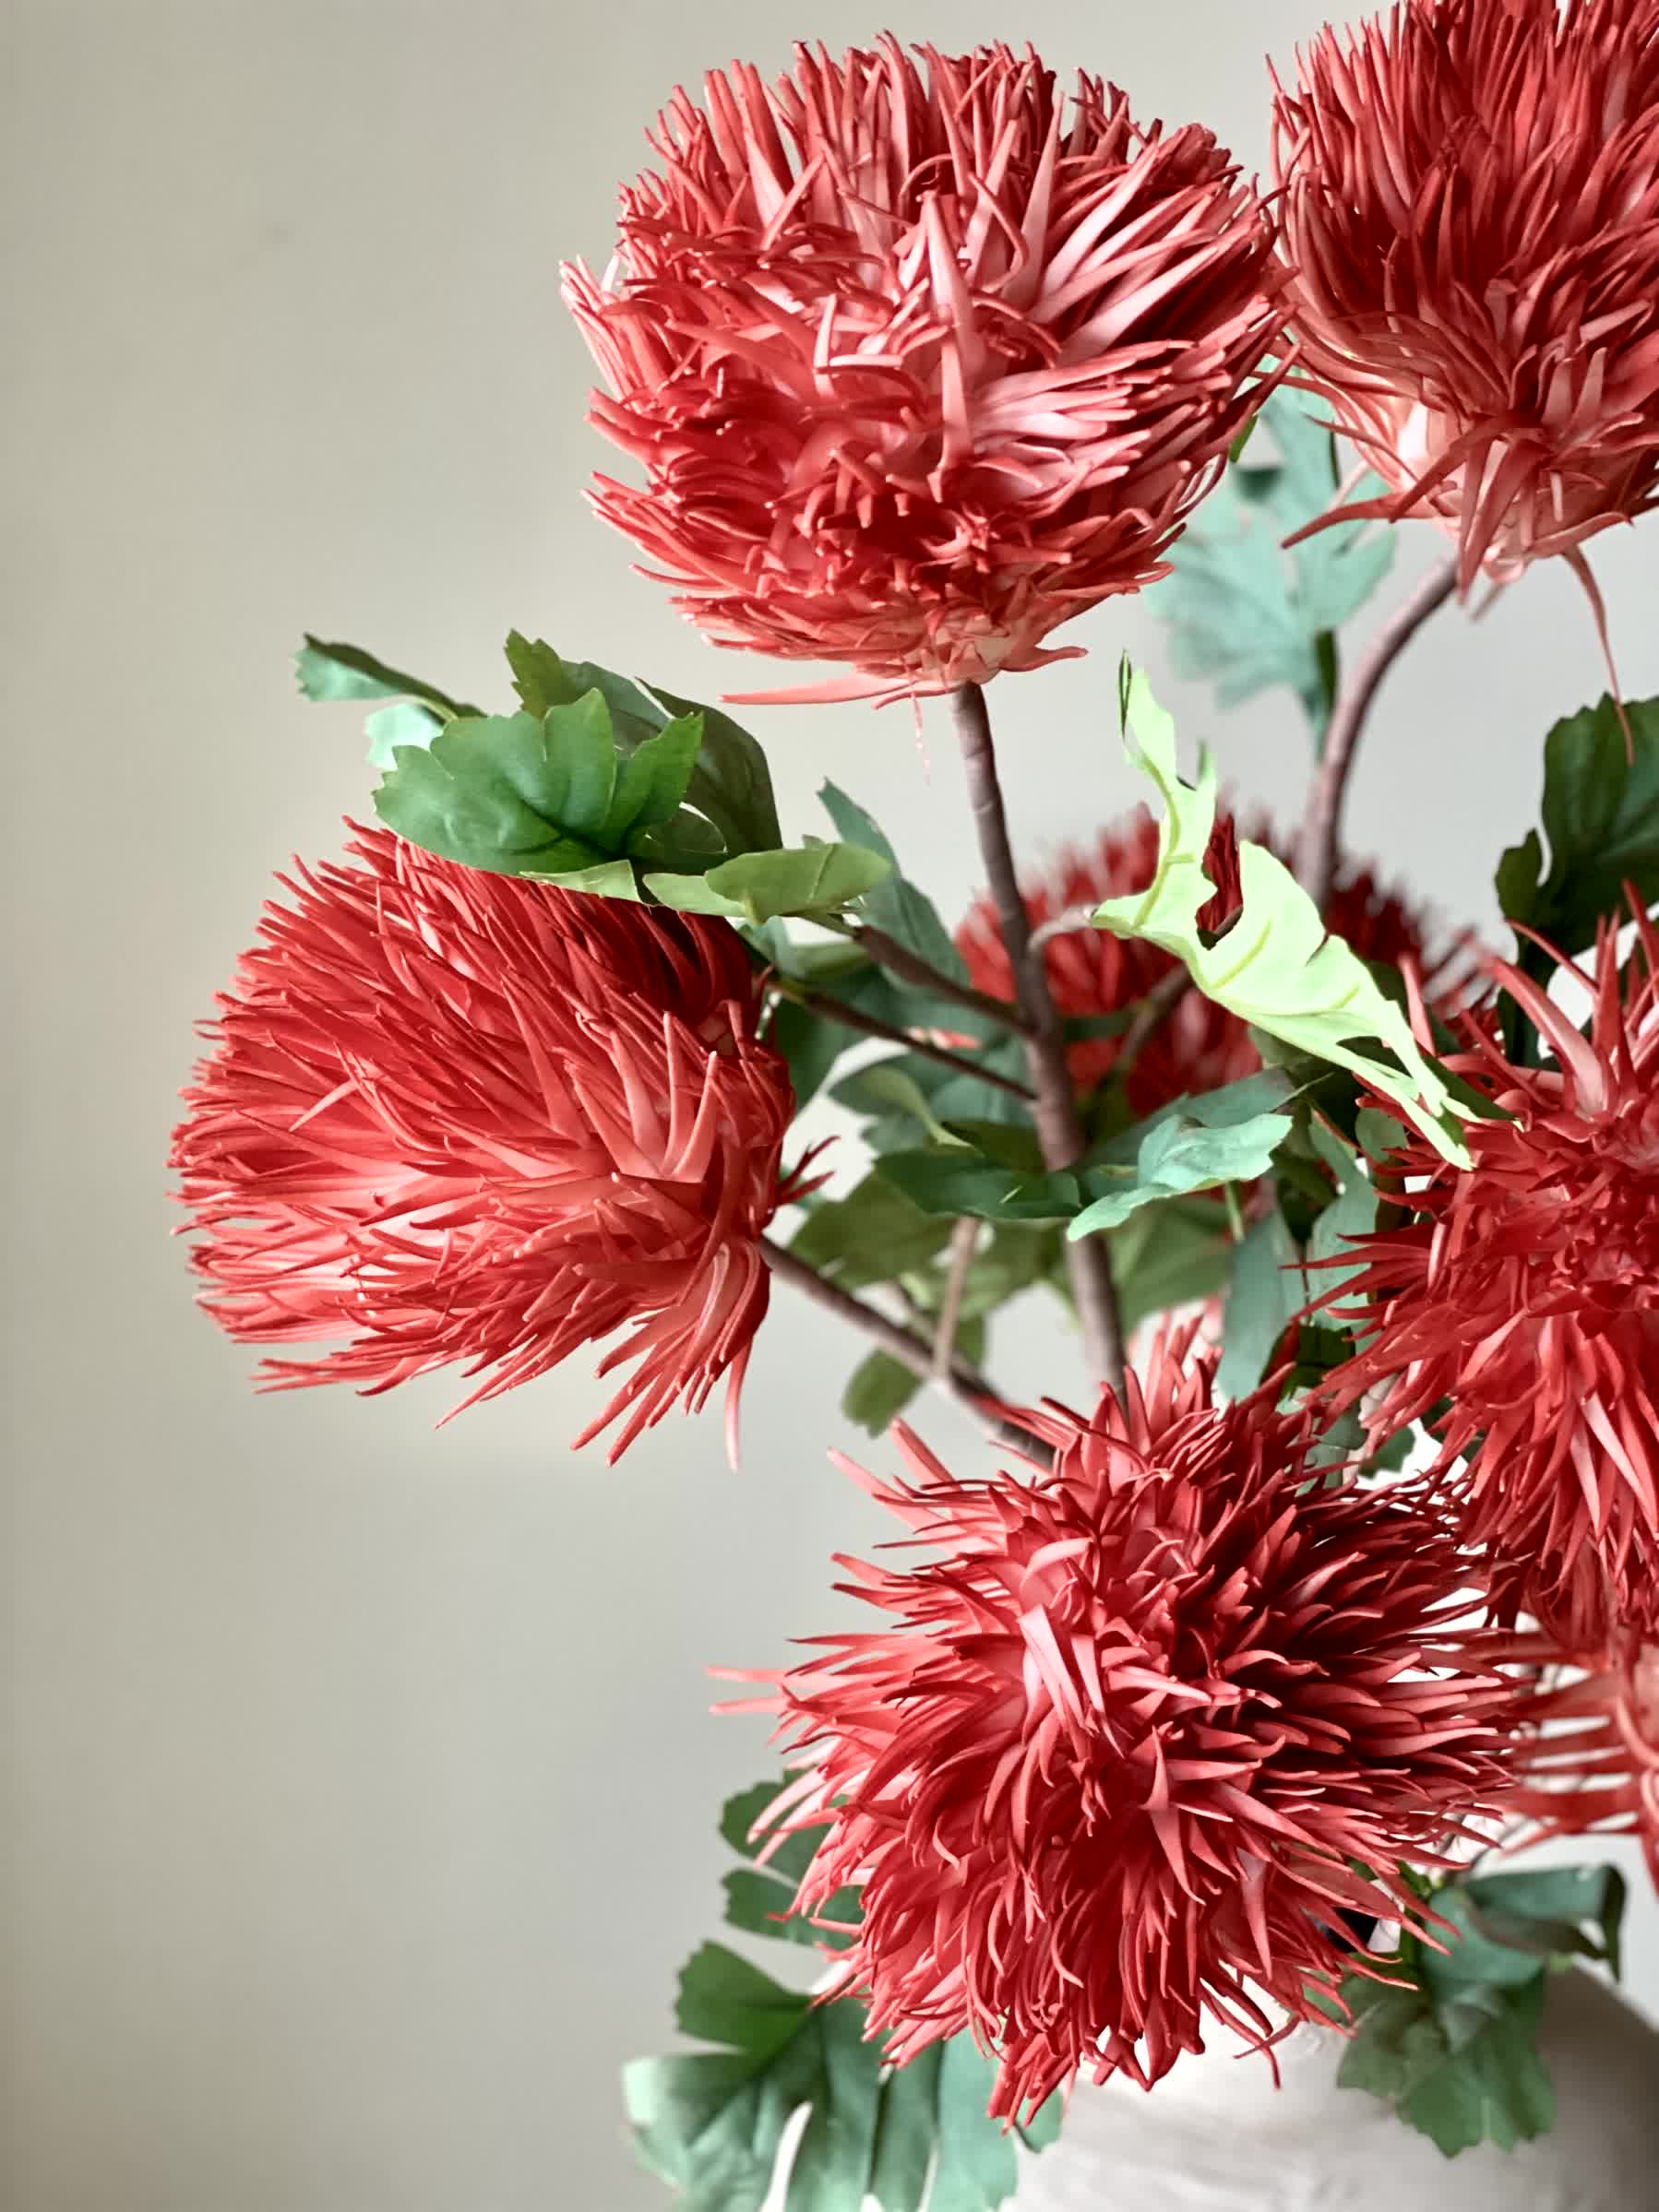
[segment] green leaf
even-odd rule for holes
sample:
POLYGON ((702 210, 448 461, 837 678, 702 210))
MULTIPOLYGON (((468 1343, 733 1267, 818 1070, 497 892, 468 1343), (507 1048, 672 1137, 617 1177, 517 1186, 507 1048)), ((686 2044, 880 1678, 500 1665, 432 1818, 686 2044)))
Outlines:
POLYGON ((1233 1249, 1224 1206, 1211 1197, 1196 1197, 1144 1207, 1108 1236, 1124 1327, 1131 1331, 1149 1316, 1209 1298, 1226 1284, 1233 1249))
MULTIPOLYGON (((1019 1132, 1032 1129, 1031 1106, 1025 1099, 964 1068, 953 1068, 916 1052, 878 1059, 842 1080, 831 1094, 839 1104, 877 1122, 878 1127, 865 1132, 866 1139, 877 1152, 913 1140, 913 1112, 896 1113, 889 1078, 901 1075, 919 1092, 934 1123, 941 1124, 999 1124, 1019 1132)), ((962 1057, 985 1073, 1022 1082, 1028 1072, 1023 1045, 1018 1038, 1003 1036, 988 1045, 962 1050, 962 1057)))
MULTIPOLYGON (((866 1356, 851 1377, 841 1398, 842 1414, 873 1435, 883 1435, 925 1385, 913 1370, 879 1349, 866 1356)), ((955 1348, 961 1358, 976 1364, 983 1357, 986 1330, 983 1315, 964 1315, 959 1323, 955 1348)))
POLYGON ((1232 1400, 1247 1395, 1259 1384, 1291 1320, 1308 1302, 1297 1248, 1278 1208, 1251 1226, 1233 1252, 1223 1331, 1223 1352, 1215 1378, 1218 1393, 1232 1400))
POLYGON ((1480 1939, 1489 1949, 1500 1945, 1557 1961, 1577 1956, 1607 1965, 1616 1978, 1621 1971, 1621 1931, 1628 1889, 1621 1872, 1612 1865, 1539 1868, 1464 1879, 1457 1887, 1468 1905, 1466 1944, 1480 1939))
MULTIPOLYGON (((1308 1136, 1314 1149, 1331 1174, 1338 1190, 1338 1198, 1317 1218, 1307 1245, 1309 1261, 1335 1261, 1349 1253, 1352 1240, 1369 1236, 1376 1229, 1377 1195, 1355 1152, 1331 1129, 1316 1120, 1309 1124, 1308 1136)), ((1336 1293, 1360 1271, 1356 1265, 1343 1267, 1322 1265, 1312 1278, 1312 1294, 1325 1299, 1336 1293)))
POLYGON ((768 767, 758 742, 721 710, 682 699, 667 690, 626 678, 593 664, 566 662, 544 640, 530 641, 515 631, 508 636, 507 651, 516 687, 526 708, 538 716, 553 706, 568 704, 597 688, 609 705, 619 743, 629 751, 672 722, 697 719, 701 725, 701 744, 685 791, 686 803, 710 824, 719 841, 714 857, 782 848, 783 842, 768 767))
POLYGON ((1361 524, 1333 525, 1286 552, 1282 540, 1331 507, 1340 489, 1331 434, 1318 420, 1321 403, 1281 387, 1253 421, 1266 421, 1282 457, 1275 465, 1240 467, 1241 440, 1230 469, 1171 550, 1172 574, 1150 592, 1152 609, 1172 626, 1171 660, 1177 675, 1216 679, 1218 703, 1229 706, 1269 685, 1284 683, 1296 693, 1318 734, 1324 729, 1336 693, 1333 634, 1367 599, 1390 568, 1394 533, 1361 524))
MULTIPOLYGON (((567 875, 637 851, 646 835, 676 815, 701 736, 695 719, 671 724, 627 755, 616 743, 609 708, 596 688, 573 701, 549 707, 540 719, 525 710, 509 717, 460 717, 450 720, 424 749, 400 745, 375 799, 377 812, 393 830, 419 846, 466 864, 509 874, 567 875)), ((610 887, 596 877, 592 888, 610 887)))
POLYGON ((894 1279, 935 1258, 950 1241, 951 1220, 923 1211, 896 1186, 873 1172, 842 1198, 824 1201, 814 1207, 790 1243, 792 1253, 849 1291, 894 1279))
POLYGON ((871 891, 865 910, 868 921, 949 977, 964 983, 968 981, 966 967, 930 898, 903 876, 891 844, 869 815, 830 781, 825 781, 818 794, 840 836, 850 843, 886 857, 893 874, 871 891))
POLYGON ((1315 907, 1283 863, 1263 847, 1245 840, 1239 847, 1243 908, 1221 939, 1208 945, 1197 917, 1214 893, 1203 863, 1215 813, 1215 771, 1209 758, 1201 760, 1198 786, 1183 783, 1177 772, 1174 724, 1153 698, 1143 676, 1126 671, 1122 707, 1128 759, 1154 780, 1166 803, 1154 879, 1144 892, 1109 900, 1096 910, 1096 924, 1118 935, 1154 943, 1182 960, 1201 993, 1248 1024, 1300 1052, 1357 1073, 1410 1117, 1442 1155, 1462 1166, 1468 1162, 1451 1095, 1442 1074, 1418 1049, 1404 1014, 1388 999, 1348 945, 1327 932, 1315 907))
POLYGON ((804 847, 741 854, 696 877, 649 874, 646 886, 665 904, 686 910, 720 913, 760 924, 774 917, 840 910, 887 878, 890 864, 883 857, 846 844, 809 843, 804 847))
POLYGON ((447 718, 423 704, 405 700, 384 708, 367 717, 364 726, 369 741, 368 760, 371 766, 383 770, 393 767, 398 747, 408 745, 424 749, 446 725, 447 718))
MULTIPOLYGON (((635 2061, 624 2069, 625 2098, 640 2158, 679 2191, 680 2212, 758 2212, 769 2193, 787 2122, 804 2102, 810 2112, 789 2177, 784 2212, 852 2212, 872 2195, 883 2212, 995 2212, 1011 2197, 1018 2175, 1013 2142, 986 2113, 988 2062, 962 2038, 934 2049, 894 2074, 885 2067, 879 2042, 865 2040, 865 2009, 847 1998, 818 2004, 781 1986, 721 1945, 704 1944, 683 1971, 677 2021, 685 2033, 722 2046, 715 2052, 635 2061)), ((1022 2134, 1033 2149, 1051 2137, 1054 2118, 1045 2109, 1022 2134)))
MULTIPOLYGON (((1498 902, 1508 920, 1539 933, 1564 954, 1572 955, 1593 945, 1600 921, 1627 912, 1626 882, 1647 908, 1659 901, 1659 698, 1626 704, 1634 756, 1627 760, 1625 736, 1611 699, 1606 698, 1556 724, 1546 739, 1542 821, 1548 854, 1535 829, 1503 854, 1495 877, 1498 902)), ((1546 979, 1554 963, 1529 938, 1520 937, 1516 962, 1527 974, 1546 979)), ((1524 1018, 1510 1001, 1506 1029, 1511 1048, 1529 1031, 1524 1018)))

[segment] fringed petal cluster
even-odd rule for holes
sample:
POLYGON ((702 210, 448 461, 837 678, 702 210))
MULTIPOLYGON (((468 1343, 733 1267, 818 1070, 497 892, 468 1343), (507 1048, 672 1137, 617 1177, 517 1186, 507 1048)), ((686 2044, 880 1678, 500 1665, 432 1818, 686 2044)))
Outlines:
POLYGON ((733 1423, 745 1359, 767 1307, 769 1277, 758 1238, 780 1200, 780 1160, 794 1100, 784 1063, 757 1038, 758 989, 746 947, 729 926, 461 867, 372 828, 356 832, 350 858, 282 879, 292 903, 271 903, 207 1035, 213 1048, 197 1067, 173 1150, 209 1311, 236 1338, 282 1345, 344 1337, 349 1342, 316 1361, 271 1360, 262 1373, 270 1386, 347 1380, 373 1392, 451 1363, 483 1377, 468 1404, 540 1375, 576 1349, 627 1328, 599 1371, 631 1362, 634 1372, 579 1443, 625 1416, 612 1458, 678 1399, 697 1409, 725 1374, 733 1423))
POLYGON ((1659 1885, 1659 1645, 1627 1638, 1616 1648, 1597 1654, 1561 1653, 1542 1638, 1522 1639, 1516 1655, 1552 1672, 1522 1711, 1534 1732, 1516 1761, 1522 1783, 1510 1809, 1532 1817, 1543 1837, 1621 1832, 1640 1837, 1652 1878, 1659 1885))
POLYGON ((702 111, 677 91, 651 140, 662 167, 622 191, 618 261, 602 281, 579 264, 566 271, 567 296, 611 391, 594 398, 593 422, 646 472, 643 489, 600 478, 594 504, 679 589, 681 608, 720 644, 848 664, 854 674, 796 697, 919 695, 1058 658, 1041 640, 1076 612, 1165 574, 1163 553, 1217 472, 1252 403, 1244 387, 1280 327, 1271 244, 1257 198, 1209 132, 1138 127, 1120 91, 1082 77, 1067 116, 1051 71, 999 44, 958 58, 886 40, 841 58, 798 46, 794 72, 769 89, 748 65, 706 78, 702 111))
MULTIPOLYGON (((1181 1097, 1215 1088, 1258 1070, 1260 1062, 1243 1022, 1196 991, 1186 991, 1150 1029, 1074 1039, 1067 1058, 1079 1095, 1092 1091, 1116 1070, 1127 1049, 1133 1056, 1122 1077, 1132 1113, 1142 1117, 1181 1097)), ((1394 966, 1408 958, 1417 962, 1429 1000, 1443 1011, 1458 1004, 1468 981, 1468 940, 1435 944, 1429 922, 1366 867, 1349 864, 1339 877, 1326 909, 1326 923, 1364 958, 1394 966)), ((1082 927, 1048 938, 1043 951, 1052 996, 1062 1017, 1080 1021, 1129 1014, 1174 973, 1175 957, 1148 943, 1082 927)), ((1159 827, 1145 808, 1106 827, 1092 849, 1064 851, 1045 873, 1024 886, 1024 904, 1034 930, 1067 912, 1142 890, 1153 881, 1158 853, 1159 827)), ((976 988, 1006 999, 1013 996, 1012 974, 993 903, 987 895, 974 903, 955 939, 976 988)), ((1222 927, 1239 906, 1236 822, 1224 811, 1219 814, 1206 865, 1217 895, 1199 918, 1206 926, 1222 927)), ((1264 824, 1246 825, 1244 835, 1276 850, 1275 840, 1264 824)))
POLYGON ((1415 1907, 1396 1861, 1431 1865, 1499 1790, 1510 1691, 1484 1664, 1465 1611, 1470 1563, 1446 1524, 1409 1498, 1320 1481, 1308 1465, 1309 1422, 1260 1397, 1223 1407, 1211 1398, 1212 1361, 1177 1336, 1089 1421, 1054 1408, 1018 1418, 1055 1448, 1053 1468, 963 1481, 903 1430, 895 1431, 910 1480, 871 1491, 936 1557, 899 1566, 850 1562, 849 1591, 888 1617, 879 1629, 811 1639, 824 1654, 782 1677, 782 1730, 818 1762, 796 1784, 790 1827, 830 1823, 797 1899, 808 1914, 845 1882, 863 1884, 864 1922, 840 1968, 899 2063, 936 2040, 968 2029, 1000 2056, 993 2111, 1010 2116, 1037 2106, 1081 2068, 1152 2085, 1200 2040, 1206 2014, 1266 2047, 1364 1960, 1343 1933, 1344 1914, 1412 1919, 1415 1907))
POLYGON ((1466 1124, 1472 1168, 1455 1171, 1414 1138, 1389 1162, 1388 1189, 1404 1222, 1354 1245, 1360 1272, 1338 1293, 1338 1310, 1368 1332, 1363 1351, 1331 1377, 1334 1400, 1345 1405, 1381 1386, 1371 1416, 1386 1430, 1426 1418, 1443 1445, 1439 1471, 1461 1499, 1465 1540, 1486 1552, 1493 1600, 1501 1619, 1532 1613, 1569 1649, 1600 1649, 1629 1627, 1659 1638, 1659 1023, 1654 1001, 1659 934, 1644 921, 1637 951, 1621 963, 1616 930, 1605 926, 1590 973, 1569 969, 1593 996, 1588 1036, 1529 978, 1502 961, 1491 969, 1535 1024, 1555 1057, 1541 1067, 1511 1064, 1484 1027, 1462 1068, 1505 1117, 1466 1124))
POLYGON ((1659 482, 1659 4, 1644 0, 1408 0, 1349 33, 1325 29, 1302 58, 1294 92, 1278 93, 1273 146, 1297 361, 1390 494, 1343 512, 1430 515, 1457 539, 1464 590, 1482 568, 1500 582, 1540 555, 1570 554, 1594 533, 1652 507, 1659 482))

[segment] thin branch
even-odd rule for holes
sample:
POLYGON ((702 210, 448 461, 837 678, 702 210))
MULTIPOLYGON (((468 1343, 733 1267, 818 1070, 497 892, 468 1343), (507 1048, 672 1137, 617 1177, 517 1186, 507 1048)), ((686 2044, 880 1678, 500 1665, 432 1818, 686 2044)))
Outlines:
POLYGON ((1038 952, 1057 937, 1093 929, 1099 901, 1067 907, 1032 932, 1030 940, 1032 952, 1038 952))
POLYGON ((1019 1006, 980 992, 937 969, 885 932, 868 923, 854 927, 851 936, 874 961, 913 986, 960 1005, 1018 1034, 1025 1034, 1026 1023, 1019 1006))
POLYGON ((1321 912, 1328 901, 1339 862, 1343 804, 1363 728, 1374 697, 1388 672, 1425 622, 1451 596, 1457 585, 1458 565, 1455 556, 1431 571, 1379 632, 1341 690, 1327 730, 1324 747, 1310 790, 1299 839, 1296 874, 1303 887, 1321 912))
POLYGON ((871 1017, 817 989, 783 981, 778 986, 781 995, 814 1013, 860 1033, 897 1044, 962 1075, 985 1083, 1030 1104, 1034 1094, 1024 1085, 981 1064, 970 1057, 937 1043, 925 1035, 913 1033, 871 1017))
MULTIPOLYGON (((1042 956, 1032 951, 1030 922, 1018 884, 984 694, 979 685, 968 683, 952 694, 952 706, 980 850, 1024 1021, 1038 1136, 1045 1163, 1051 1170, 1070 1167, 1083 1153, 1085 1145, 1068 1065, 1062 1028, 1049 991, 1042 956)), ((1094 1376, 1121 1392, 1124 1383, 1123 1333, 1106 1241, 1096 1236, 1067 1243, 1067 1258, 1087 1356, 1094 1376)))
POLYGON ((988 1380, 966 1362, 953 1357, 944 1376, 935 1373, 934 1348, 925 1337, 912 1332, 873 1306, 834 1284, 774 1241, 762 1236, 760 1248, 774 1275, 865 1335, 922 1381, 933 1385, 969 1413, 992 1440, 1047 1465, 1053 1457, 1048 1446, 995 1409, 1001 1402, 988 1380))
POLYGON ((949 1376, 952 1366, 963 1302, 983 1223, 973 1215, 960 1218, 953 1231, 949 1262, 933 1346, 932 1372, 935 1382, 949 1376))

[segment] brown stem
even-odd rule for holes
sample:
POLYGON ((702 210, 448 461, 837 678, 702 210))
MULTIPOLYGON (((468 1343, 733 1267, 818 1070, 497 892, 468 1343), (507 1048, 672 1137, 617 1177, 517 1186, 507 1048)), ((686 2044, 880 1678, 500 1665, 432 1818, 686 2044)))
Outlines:
POLYGON ((1342 809, 1365 719, 1385 675, 1421 626, 1454 593, 1459 567, 1455 557, 1432 570, 1379 632, 1340 692, 1327 730, 1324 747, 1310 790, 1299 838, 1296 873, 1301 885, 1322 913, 1329 899, 1339 861, 1342 809))
POLYGON ((903 1046, 907 1050, 1030 1103, 1032 1094, 1027 1087, 925 1037, 903 1029, 865 1014, 822 992, 790 981, 779 984, 781 994, 812 1012, 857 1032, 903 1046))
MULTIPOLYGON (((1018 885, 984 692, 976 684, 966 684, 952 695, 953 711, 980 850, 1015 984, 1017 1003, 1024 1023, 1028 1061, 1035 1099, 1035 1123, 1044 1162, 1051 1170, 1068 1168, 1080 1158, 1086 1147, 1067 1063, 1063 1034, 1041 955, 1032 953, 1030 920, 1018 885)), ((1068 1264, 1087 1358, 1093 1375, 1121 1392, 1124 1380, 1123 1335, 1108 1248, 1104 1237, 1067 1241, 1068 1264)))
POLYGON ((1140 1003, 1110 1069, 1113 1080, 1123 1082, 1133 1069, 1147 1043, 1193 985, 1189 970, 1178 964, 1155 985, 1140 1003))
POLYGON ((953 1232, 949 1263, 933 1345, 932 1370, 935 1381, 949 1374, 953 1363, 962 1306, 982 1227, 979 1219, 969 1216, 960 1219, 953 1232))
POLYGON ((1047 1465, 1052 1456, 1047 1445, 994 1409, 1001 1403, 989 1381, 965 1362, 952 1357, 945 1374, 936 1374, 934 1348, 925 1338, 909 1330, 873 1306, 834 1284, 772 1239, 761 1237, 760 1248, 774 1275, 870 1338, 923 1382, 933 1384, 968 1412, 992 1439, 1047 1465))
POLYGON ((980 992, 936 969, 897 940, 873 925, 864 924, 852 931, 853 938, 875 961, 913 986, 960 1005, 1015 1032, 1023 1034, 1026 1026, 1019 1006, 980 992))

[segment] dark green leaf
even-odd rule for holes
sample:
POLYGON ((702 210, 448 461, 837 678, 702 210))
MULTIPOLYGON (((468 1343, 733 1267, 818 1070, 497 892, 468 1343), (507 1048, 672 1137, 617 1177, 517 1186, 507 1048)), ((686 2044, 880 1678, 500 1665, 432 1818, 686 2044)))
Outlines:
POLYGON ((1141 1208, 1108 1238, 1124 1326, 1131 1330, 1150 1316, 1210 1297, 1225 1285, 1233 1249, 1223 1204, 1206 1196, 1169 1201, 1141 1208))
MULTIPOLYGON (((894 1094, 889 1087, 891 1076, 904 1076, 923 1100, 933 1121, 938 1124, 995 1124, 1023 1131, 1031 1128, 1031 1108, 1021 1098, 964 1069, 955 1069, 919 1053, 901 1053, 877 1061, 844 1078, 830 1094, 851 1112, 874 1118, 883 1126, 866 1134, 874 1150, 885 1150, 913 1140, 919 1115, 906 1109, 893 1128, 894 1094)), ((1004 1037, 982 1047, 962 1047, 962 1057, 990 1074, 1022 1082, 1028 1073, 1023 1046, 1017 1038, 1004 1037)))
MULTIPOLYGON (((1659 699, 1626 703, 1634 756, 1627 760, 1625 734, 1611 699, 1606 698, 1556 724, 1546 739, 1542 821, 1548 851, 1534 830, 1503 854, 1495 878, 1498 902, 1506 917, 1540 934, 1564 954, 1577 953, 1593 943, 1599 922, 1625 912, 1627 881, 1647 907, 1659 900, 1659 699)), ((1516 962, 1533 977, 1547 977, 1553 962, 1530 938, 1520 938, 1516 962)), ((1531 1033, 1520 1010, 1510 1002, 1505 1027, 1511 1047, 1531 1033)))
MULTIPOLYGON (((883 1435, 923 1387, 922 1380, 908 1367, 884 1351, 875 1350, 864 1360, 850 1379, 841 1400, 841 1413, 873 1435, 883 1435)), ((983 1358, 986 1329, 983 1314, 963 1314, 959 1321, 955 1348, 960 1357, 976 1365, 983 1358)))

